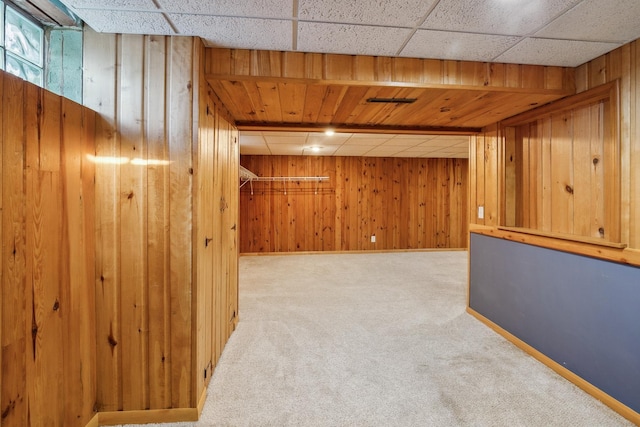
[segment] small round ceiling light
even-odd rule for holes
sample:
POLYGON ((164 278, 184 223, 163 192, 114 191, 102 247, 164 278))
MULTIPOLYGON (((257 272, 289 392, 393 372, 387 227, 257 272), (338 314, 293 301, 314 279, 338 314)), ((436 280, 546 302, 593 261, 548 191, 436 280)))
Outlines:
POLYGON ((333 136, 335 133, 336 132, 332 129, 329 129, 325 130, 325 135, 329 136, 333 136))
POLYGON ((311 148, 310 146, 311 151, 316 153, 321 151, 321 147, 316 146, 312 146, 311 148))

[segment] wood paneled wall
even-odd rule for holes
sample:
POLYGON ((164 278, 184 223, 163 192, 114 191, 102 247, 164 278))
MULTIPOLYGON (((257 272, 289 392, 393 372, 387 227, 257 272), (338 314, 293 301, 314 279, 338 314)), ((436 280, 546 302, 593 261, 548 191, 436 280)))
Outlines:
MULTIPOLYGON (((635 41, 576 68, 576 85, 578 94, 618 80, 620 89, 619 99, 614 102, 618 105, 618 119, 609 125, 616 127, 619 140, 616 157, 610 161, 616 164, 618 189, 614 187, 613 202, 598 208, 598 200, 590 211, 578 208, 572 218, 566 218, 563 230, 579 229, 581 234, 595 235, 595 216, 614 214, 615 218, 608 220, 612 225, 617 223, 619 238, 612 237, 632 248, 640 249, 640 160, 640 127, 637 122, 640 109, 640 41, 635 41), (588 222, 589 231, 584 228, 588 222)), ((510 157, 506 143, 508 136, 500 124, 484 128, 483 133, 472 139, 470 163, 470 223, 492 225, 506 225, 517 218, 507 218, 506 199, 507 192, 516 190, 507 188, 507 175, 515 172, 515 165, 509 165, 507 161, 510 157), (477 215, 478 206, 484 206, 485 218, 480 220, 477 215)), ((571 140, 578 144, 591 145, 591 136, 605 131, 592 126, 608 126, 603 111, 584 110, 577 113, 585 116, 572 118, 581 122, 571 140), (589 121, 587 114, 599 122, 589 121), (594 131, 583 133, 587 127, 594 131)), ((590 183, 582 183, 597 192, 599 177, 588 174, 590 183)), ((561 134, 556 135, 550 134, 547 140, 550 144, 563 138, 561 134)), ((579 157, 587 153, 586 149, 566 154, 579 157)), ((569 167, 556 162, 554 168, 569 167)), ((538 224, 542 227, 551 228, 550 225, 538 224)), ((594 156, 600 148, 594 147, 595 151, 594 156)), ((596 231, 600 235, 600 225, 596 231)), ((547 185, 551 184, 549 175, 547 185)), ((545 200, 552 196, 546 194, 545 200)), ((588 175, 580 174, 582 178, 588 175)))
POLYGON ((576 87, 578 92, 583 92, 609 82, 619 79, 620 89, 619 112, 620 152, 620 197, 619 206, 621 242, 627 243, 630 248, 640 249, 640 93, 640 41, 634 41, 581 66, 576 69, 576 87))
POLYGON ((99 34, 87 28, 85 32, 84 103, 99 113, 96 131, 96 267, 97 406, 101 422, 127 423, 127 411, 160 409, 147 418, 136 418, 137 422, 167 421, 165 408, 196 408, 203 396, 205 372, 211 377, 209 334, 213 324, 221 331, 214 348, 218 355, 236 319, 230 319, 229 310, 236 314, 237 260, 230 224, 237 222, 237 204, 209 224, 209 213, 219 213, 223 198, 230 205, 235 202, 233 190, 237 191, 237 149, 232 144, 233 126, 214 111, 204 79, 202 65, 203 43, 197 38, 99 34), (214 239, 206 245, 204 237, 214 239), (221 258, 208 264, 215 255, 221 258), (223 287, 226 293, 214 294, 223 287))
POLYGON ((0 207, 2 252, 0 259, 2 270, 0 285, 0 425, 7 427, 21 427, 34 425, 61 426, 84 426, 93 418, 96 394, 94 286, 93 282, 94 260, 94 166, 87 156, 94 152, 94 135, 95 113, 77 104, 0 71, 0 142, 1 150, 0 173, 1 203, 0 207))
POLYGON ((240 251, 246 253, 257 252, 331 251, 433 248, 461 248, 467 245, 467 185, 468 163, 466 159, 433 159, 289 156, 242 156, 241 164, 260 176, 328 176, 330 181, 320 183, 300 181, 288 182, 256 182, 244 185, 240 193, 241 222, 240 239, 240 251), (371 242, 371 235, 376 235, 376 243, 371 242))
MULTIPOLYGON (((197 372, 195 386, 196 392, 201 393, 209 382, 226 343, 238 323, 238 241, 239 189, 238 182, 239 148, 238 133, 227 113, 210 91, 203 91, 200 107, 199 131, 200 137, 197 154, 196 183, 196 235, 194 244, 197 270, 195 297, 197 322, 196 367, 197 372)), ((208 85, 203 81, 202 89, 208 85)))
POLYGON ((619 140, 617 131, 618 103, 618 86, 614 83, 597 88, 502 122, 505 135, 505 225, 529 228, 549 232, 600 239, 609 242, 620 242, 619 161, 619 140))

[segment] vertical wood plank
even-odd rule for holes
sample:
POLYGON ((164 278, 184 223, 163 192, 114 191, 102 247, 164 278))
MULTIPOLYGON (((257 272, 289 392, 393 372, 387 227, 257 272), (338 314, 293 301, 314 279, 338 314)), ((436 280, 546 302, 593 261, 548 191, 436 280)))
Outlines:
POLYGON ((148 163, 146 180, 147 232, 148 318, 149 326, 148 347, 149 409, 162 409, 171 407, 170 348, 170 281, 169 196, 170 192, 168 166, 170 155, 166 137, 166 90, 167 84, 165 72, 167 65, 166 37, 152 36, 145 39, 145 87, 144 98, 146 147, 148 163))
POLYGON ((122 357, 127 362, 122 364, 123 386, 123 410, 149 408, 147 364, 148 358, 148 326, 147 261, 147 174, 144 165, 147 159, 146 144, 144 137, 144 62, 140 59, 145 57, 144 37, 136 35, 122 35, 121 40, 121 48, 119 52, 120 74, 118 127, 120 135, 120 156, 132 160, 120 166, 119 210, 120 214, 120 280, 122 357), (143 161, 134 163, 135 158, 143 161))
POLYGON ((95 156, 97 160, 96 165, 96 228, 95 232, 96 250, 96 267, 95 271, 96 293, 96 359, 97 404, 100 411, 116 411, 122 409, 122 382, 120 334, 120 272, 119 239, 120 219, 117 207, 119 198, 119 137, 116 131, 116 60, 118 35, 100 35, 89 29, 84 30, 84 56, 85 60, 84 85, 84 104, 99 114, 96 126, 95 156), (100 46, 100 49, 91 49, 90 46, 100 46))
POLYGON ((95 261, 94 220, 94 199, 93 190, 95 171, 94 164, 87 159, 87 155, 94 153, 95 114, 68 100, 62 99, 62 121, 61 160, 62 234, 60 255, 63 260, 61 264, 61 284, 65 290, 61 304, 63 314, 64 396, 64 418, 62 425, 85 425, 93 418, 96 392, 95 369, 95 299, 94 276, 95 261))
POLYGON ((169 213, 170 231, 171 329, 171 407, 182 408, 192 405, 191 383, 193 379, 191 355, 192 351, 192 302, 191 297, 192 283, 192 250, 191 246, 192 200, 192 176, 193 172, 192 151, 193 140, 192 127, 193 119, 192 115, 193 95, 191 54, 193 41, 189 38, 172 37, 168 44, 168 103, 171 107, 168 123, 168 143, 170 152, 169 179, 170 192, 169 197, 170 209, 169 213))
POLYGON ((5 75, 4 80, 2 110, 3 115, 2 144, 2 197, 3 201, 2 246, 2 334, 1 358, 2 382, 0 389, 0 406, 3 412, 2 426, 10 427, 27 425, 28 403, 25 353, 30 343, 27 338, 26 331, 31 325, 32 313, 26 311, 26 244, 25 239, 26 217, 26 205, 24 177, 25 138, 24 131, 24 86, 21 80, 16 77, 5 75))
POLYGON ((550 165, 551 181, 552 186, 551 191, 551 231, 561 233, 572 234, 574 225, 573 221, 574 211, 573 190, 574 186, 573 179, 573 171, 566 166, 572 164, 572 146, 573 142, 571 125, 572 119, 570 115, 566 114, 559 114, 551 118, 551 161, 550 165))

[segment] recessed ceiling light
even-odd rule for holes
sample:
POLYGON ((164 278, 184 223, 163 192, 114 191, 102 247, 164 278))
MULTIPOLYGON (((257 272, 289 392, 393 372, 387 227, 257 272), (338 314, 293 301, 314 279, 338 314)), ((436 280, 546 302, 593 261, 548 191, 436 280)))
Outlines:
POLYGON ((311 148, 310 146, 311 151, 316 152, 320 152, 321 148, 321 147, 316 146, 312 146, 311 148))
POLYGON ((335 131, 332 129, 328 129, 325 131, 325 135, 330 136, 331 136, 335 134, 335 131))

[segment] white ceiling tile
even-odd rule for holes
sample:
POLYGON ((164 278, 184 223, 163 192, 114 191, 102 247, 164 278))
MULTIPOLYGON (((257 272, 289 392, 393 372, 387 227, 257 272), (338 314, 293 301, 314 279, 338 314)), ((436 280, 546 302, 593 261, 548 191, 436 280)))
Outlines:
POLYGON ((342 146, 337 149, 335 153, 336 156, 363 156, 366 152, 370 151, 373 147, 363 146, 358 146, 352 145, 350 146, 342 146))
POLYGON ((412 30, 386 27, 378 27, 351 25, 299 22, 298 27, 298 39, 297 46, 299 51, 344 54, 352 54, 356 52, 362 55, 377 55, 394 56, 412 30))
POLYGON ((295 144, 301 146, 305 145, 307 142, 307 133, 301 133, 297 135, 294 133, 289 133, 285 135, 274 135, 265 132, 264 138, 266 139, 267 143, 271 145, 282 144, 287 144, 291 145, 295 144))
POLYGON ((355 134, 345 142, 345 145, 353 145, 372 146, 376 146, 382 144, 390 139, 393 135, 367 134, 355 134))
POLYGON ((182 35, 197 35, 205 39, 209 47, 231 47, 245 49, 286 50, 292 50, 292 22, 282 20, 224 17, 189 14, 168 14, 171 20, 182 35), (265 34, 270 34, 266 38, 265 34))
POLYGON ((242 17, 291 19, 293 16, 293 0, 245 0, 241 1, 233 0, 219 0, 213 1, 191 0, 157 0, 159 5, 164 11, 181 13, 213 15, 242 17))
POLYGON ((247 145, 248 146, 265 145, 266 143, 264 138, 260 135, 250 135, 242 134, 242 132, 239 136, 239 142, 241 146, 247 145))
POLYGON ((307 145, 341 145, 345 143, 349 138, 348 136, 343 137, 336 134, 332 136, 328 136, 326 135, 323 134, 319 135, 310 135, 307 139, 307 145))
POLYGON ((66 0, 62 2, 69 7, 76 9, 78 8, 101 9, 115 10, 119 9, 126 10, 136 10, 140 11, 145 10, 158 10, 153 0, 111 0, 107 3, 103 0, 66 0))
POLYGON ((484 35, 425 30, 418 30, 413 36, 402 51, 401 56, 459 60, 486 61, 499 55, 517 42, 519 38, 515 37, 484 35))
POLYGON ((378 146, 367 152, 366 154, 370 156, 376 156, 393 155, 403 151, 402 147, 394 147, 378 146))
POLYGON ((302 155, 303 150, 301 146, 297 145, 279 144, 275 144, 270 146, 270 150, 273 155, 302 155))
POLYGON ((558 40, 550 39, 528 38, 519 43, 509 50, 495 59, 499 62, 526 64, 553 65, 557 66, 574 67, 578 66, 594 58, 612 50, 618 47, 618 44, 595 42, 558 40))
POLYGON ((427 18, 421 28, 423 28, 474 33, 512 35, 527 35, 543 26, 547 22, 577 3, 582 0, 475 0, 471 1, 457 0, 441 0, 433 11, 427 18))
POLYGON ((419 24, 421 19, 432 7, 436 0, 401 0, 367 1, 321 0, 299 0, 298 17, 301 21, 306 20, 320 22, 349 23, 383 26, 395 26, 412 27, 419 24))
POLYGON ((395 138, 389 139, 386 143, 385 141, 385 146, 409 147, 413 147, 419 145, 422 141, 418 139, 409 139, 398 137, 395 138))
POLYGON ((584 1, 560 17, 536 34, 536 37, 542 37, 616 42, 624 43, 636 39, 638 35, 638 29, 640 25, 640 0, 585 0, 584 1))
POLYGON ((78 9, 76 11, 79 17, 97 32, 137 34, 160 35, 164 34, 169 35, 174 34, 172 28, 161 13, 125 11, 110 11, 107 13, 101 10, 93 9, 78 9))

